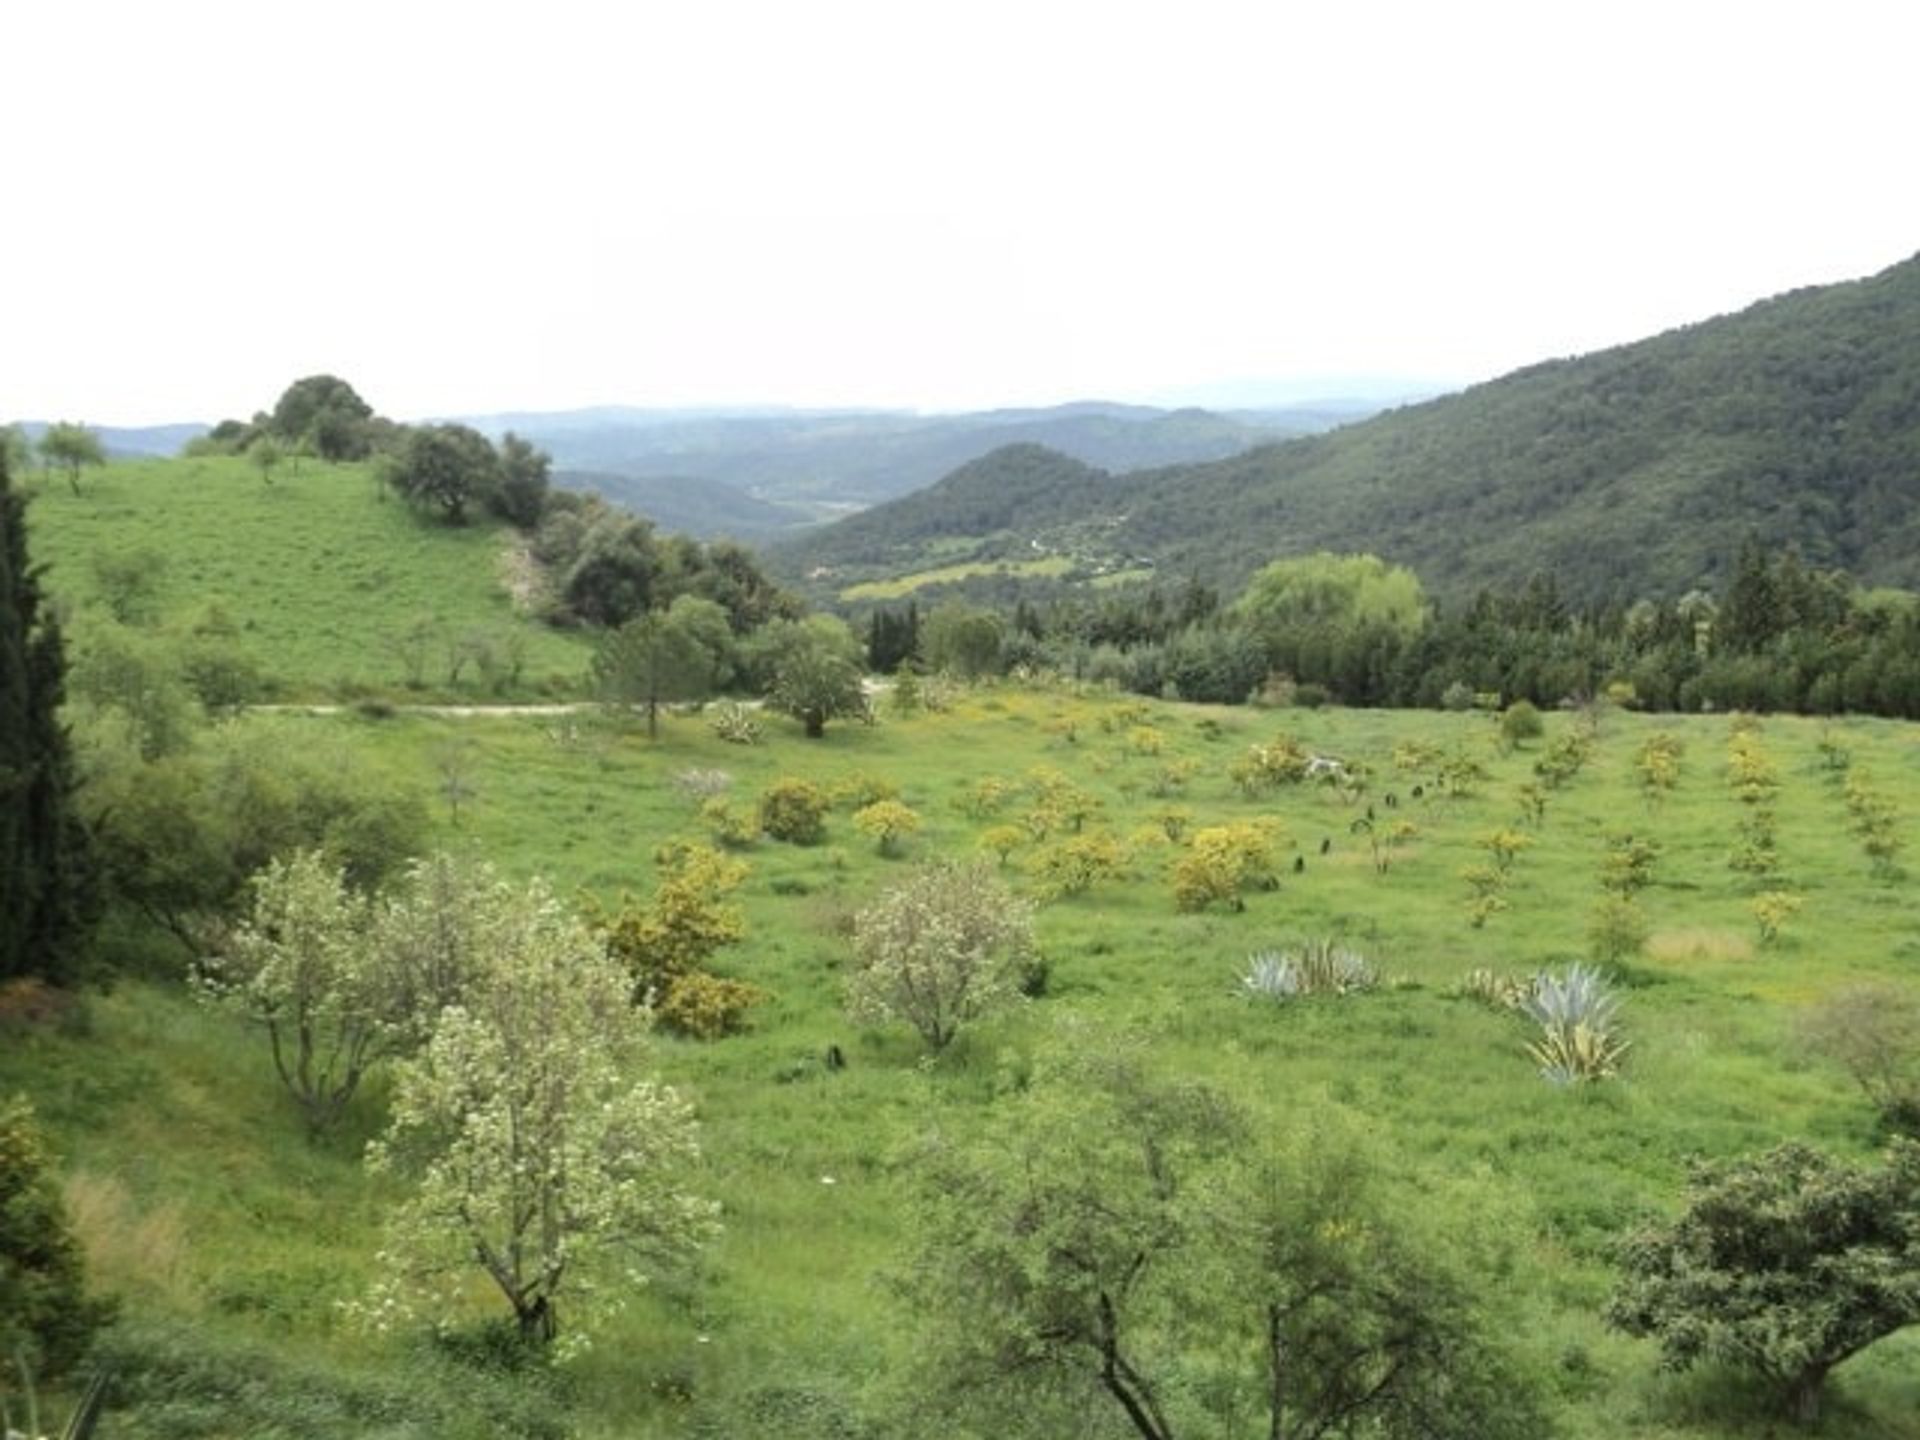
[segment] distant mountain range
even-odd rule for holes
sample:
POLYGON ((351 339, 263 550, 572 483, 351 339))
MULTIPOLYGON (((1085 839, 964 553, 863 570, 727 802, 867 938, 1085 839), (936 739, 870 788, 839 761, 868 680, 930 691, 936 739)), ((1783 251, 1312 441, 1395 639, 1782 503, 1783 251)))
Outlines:
POLYGON ((1233 413, 1087 402, 1052 407, 935 415, 882 411, 655 411, 612 409, 464 417, 466 422, 495 435, 511 429, 552 454, 559 483, 598 492, 649 516, 665 528, 756 540, 911 493, 975 459, 1008 444, 1040 444, 1108 470, 1124 471, 1223 458, 1275 439, 1320 431, 1370 413, 1376 402, 1356 399, 1308 402, 1299 407, 1233 413))
POLYGON ((1720 582, 1746 535, 1797 549, 1809 564, 1844 567, 1866 582, 1920 589, 1920 257, 1865 280, 1795 291, 1733 314, 1583 357, 1546 362, 1453 395, 1397 409, 1325 434, 1257 447, 1227 458, 1123 474, 1017 445, 966 465, 930 488, 793 539, 773 552, 782 571, 832 586, 964 561, 1029 561, 1037 554, 1068 555, 1082 574, 1155 568, 1235 587, 1267 559, 1321 550, 1372 552, 1415 569, 1432 590, 1455 599, 1545 571, 1571 596, 1590 600, 1671 594, 1720 582))

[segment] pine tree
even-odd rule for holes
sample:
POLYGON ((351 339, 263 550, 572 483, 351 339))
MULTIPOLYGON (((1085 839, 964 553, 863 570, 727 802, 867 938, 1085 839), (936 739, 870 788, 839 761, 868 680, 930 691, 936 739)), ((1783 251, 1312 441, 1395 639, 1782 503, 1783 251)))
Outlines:
POLYGON ((25 975, 65 984, 79 978, 97 905, 97 889, 86 834, 74 805, 75 780, 67 736, 57 717, 64 676, 64 656, 59 628, 51 615, 43 614, 38 575, 27 560, 24 498, 12 490, 4 456, 0 456, 0 877, 0 982, 25 975))

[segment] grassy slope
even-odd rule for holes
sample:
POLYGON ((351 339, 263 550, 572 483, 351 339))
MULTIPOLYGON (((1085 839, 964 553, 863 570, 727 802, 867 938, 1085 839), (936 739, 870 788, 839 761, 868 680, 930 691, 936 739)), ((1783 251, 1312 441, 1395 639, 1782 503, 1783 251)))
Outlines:
MULTIPOLYGON (((1782 773, 1782 857, 1808 907, 1778 948, 1755 951, 1745 891, 1724 864, 1737 809, 1723 778, 1725 722, 1609 720, 1593 764, 1554 796, 1536 844, 1518 859, 1512 909, 1481 932, 1468 929, 1457 871, 1480 857, 1472 838, 1516 815, 1532 755, 1496 756, 1484 718, 1338 712, 1274 715, 1152 705, 1168 753, 1157 760, 1127 752, 1120 702, 1040 693, 982 692, 952 713, 831 733, 811 744, 774 721, 770 744, 722 746, 696 720, 671 722, 658 745, 589 721, 300 718, 277 722, 347 739, 401 782, 425 785, 453 727, 477 745, 476 799, 442 840, 457 849, 605 894, 646 889, 651 846, 693 823, 670 778, 689 765, 730 769, 737 795, 784 774, 890 777, 927 820, 917 852, 969 852, 983 823, 962 816, 959 792, 979 777, 1055 766, 1106 802, 1102 821, 1124 836, 1169 802, 1189 805, 1199 822, 1277 812, 1308 860, 1278 893, 1252 897, 1244 914, 1178 915, 1149 848, 1137 879, 1044 908, 1041 943, 1053 963, 1052 997, 978 1029, 924 1067, 903 1035, 857 1031, 837 1011, 846 909, 901 871, 872 853, 838 814, 827 846, 761 846, 748 855, 750 940, 722 965, 777 995, 751 1035, 709 1047, 663 1041, 662 1068, 697 1094, 707 1129, 711 1186, 727 1203, 708 1284, 644 1299, 573 1375, 565 1422, 586 1436, 681 1434, 711 1403, 771 1386, 852 1391, 904 1353, 903 1328, 874 1279, 903 1241, 899 1148, 930 1125, 965 1129, 1057 1017, 1078 1010, 1148 1026, 1169 1065, 1206 1076, 1277 1118, 1336 1101, 1363 1116, 1407 1163, 1446 1177, 1433 1204, 1460 1222, 1503 1216, 1523 1237, 1523 1264, 1488 1281, 1515 1304, 1514 1334, 1556 1395, 1571 1435, 1731 1435, 1753 1433, 1714 1381, 1657 1375, 1649 1347, 1608 1335, 1597 1319, 1611 1238, 1636 1216, 1676 1198, 1685 1156, 1746 1151, 1789 1135, 1864 1154, 1871 1120, 1846 1081, 1807 1062, 1789 1041, 1794 1011, 1823 990, 1856 976, 1904 977, 1920 957, 1920 925, 1899 889, 1871 882, 1820 765, 1811 722, 1770 721, 1763 732, 1782 773), (1657 931, 1626 1010, 1636 1053, 1627 1079, 1570 1095, 1542 1084, 1521 1052, 1524 1027, 1444 992, 1469 966, 1523 971, 1579 953, 1607 826, 1645 827, 1664 846, 1657 885, 1642 899, 1657 931), (1286 727, 1317 748, 1371 762, 1422 835, 1384 878, 1348 831, 1355 812, 1324 791, 1289 791, 1269 807, 1238 796, 1225 769, 1248 742, 1286 727), (1341 931, 1410 987, 1283 1010, 1255 1008, 1233 993, 1246 953, 1291 937, 1341 931), (1410 799, 1415 776, 1395 776, 1393 745, 1418 735, 1482 750, 1494 774, 1463 801, 1410 799), (1632 753, 1642 737, 1662 727, 1686 736, 1679 793, 1649 813, 1633 786, 1632 753), (1157 800, 1147 791, 1157 765, 1177 755, 1198 764, 1186 797, 1157 800), (851 1066, 831 1076, 817 1062, 831 1041, 851 1066)), ((332 1303, 352 1296, 367 1280, 379 1197, 352 1165, 354 1142, 378 1124, 377 1095, 354 1118, 357 1133, 309 1152, 274 1094, 263 1051, 172 992, 130 985, 99 1005, 90 1039, 49 1035, 0 1046, 0 1087, 26 1084, 72 1156, 74 1192, 104 1281, 126 1294, 135 1326, 184 1327, 218 1355, 263 1348, 285 1386, 457 1407, 462 1380, 428 1349, 352 1335, 332 1303)), ((1845 1368, 1828 1434, 1920 1438, 1920 1337, 1900 1338, 1845 1368)), ((1909 726, 1842 726, 1858 757, 1901 802, 1911 838, 1920 734, 1909 726)))
MULTIPOLYGON (((236 642, 277 680, 286 699, 401 691, 406 674, 393 642, 416 619, 432 620, 439 634, 518 633, 526 647, 522 692, 571 691, 585 665, 585 643, 516 614, 504 587, 502 560, 508 533, 490 524, 449 531, 380 496, 367 467, 304 462, 298 475, 283 465, 270 486, 242 459, 186 459, 119 462, 85 476, 79 498, 58 482, 42 485, 29 512, 32 550, 58 600, 85 609, 99 604, 95 556, 147 553, 161 557, 157 583, 160 628, 185 633, 217 607, 237 626, 236 642)), ((435 692, 446 691, 442 646, 430 648, 425 677, 435 692)), ((71 633, 84 644, 89 616, 82 614, 71 633)))

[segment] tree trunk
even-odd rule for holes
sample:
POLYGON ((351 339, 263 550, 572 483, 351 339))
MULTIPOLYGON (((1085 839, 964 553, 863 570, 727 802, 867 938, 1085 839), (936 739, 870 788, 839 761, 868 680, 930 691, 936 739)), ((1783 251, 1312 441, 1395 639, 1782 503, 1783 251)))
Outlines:
POLYGON ((1824 1384, 1829 1368, 1826 1362, 1807 1365, 1789 1380, 1787 1390, 1787 1407, 1792 1418, 1798 1425, 1812 1425, 1819 1417, 1824 1384))
POLYGON ((808 738, 818 739, 824 736, 825 717, 823 713, 817 710, 809 710, 804 718, 805 734, 808 738))

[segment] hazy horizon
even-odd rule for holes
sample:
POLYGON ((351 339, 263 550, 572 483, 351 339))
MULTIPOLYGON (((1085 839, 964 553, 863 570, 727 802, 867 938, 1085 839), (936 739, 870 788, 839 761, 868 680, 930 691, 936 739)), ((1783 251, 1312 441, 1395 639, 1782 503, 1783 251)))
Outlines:
POLYGON ((1251 381, 1277 386, 1323 376, 1431 376, 1418 389, 1451 388, 1723 314, 1782 291, 1874 274, 1920 250, 1920 193, 1905 185, 1909 56, 1920 23, 1884 6, 1840 0, 1810 20, 1800 8, 1384 3, 1326 13, 1202 0, 1172 16, 1079 3, 907 7, 843 0, 798 9, 750 0, 689 10, 558 1, 524 13, 340 0, 321 27, 230 0, 70 0, 13 17, 16 53, 85 60, 17 67, 0 98, 13 193, 28 200, 0 245, 9 282, 0 400, 4 415, 133 425, 251 415, 299 375, 334 372, 395 418, 593 407, 979 410, 1097 399, 1143 403, 1251 381))

